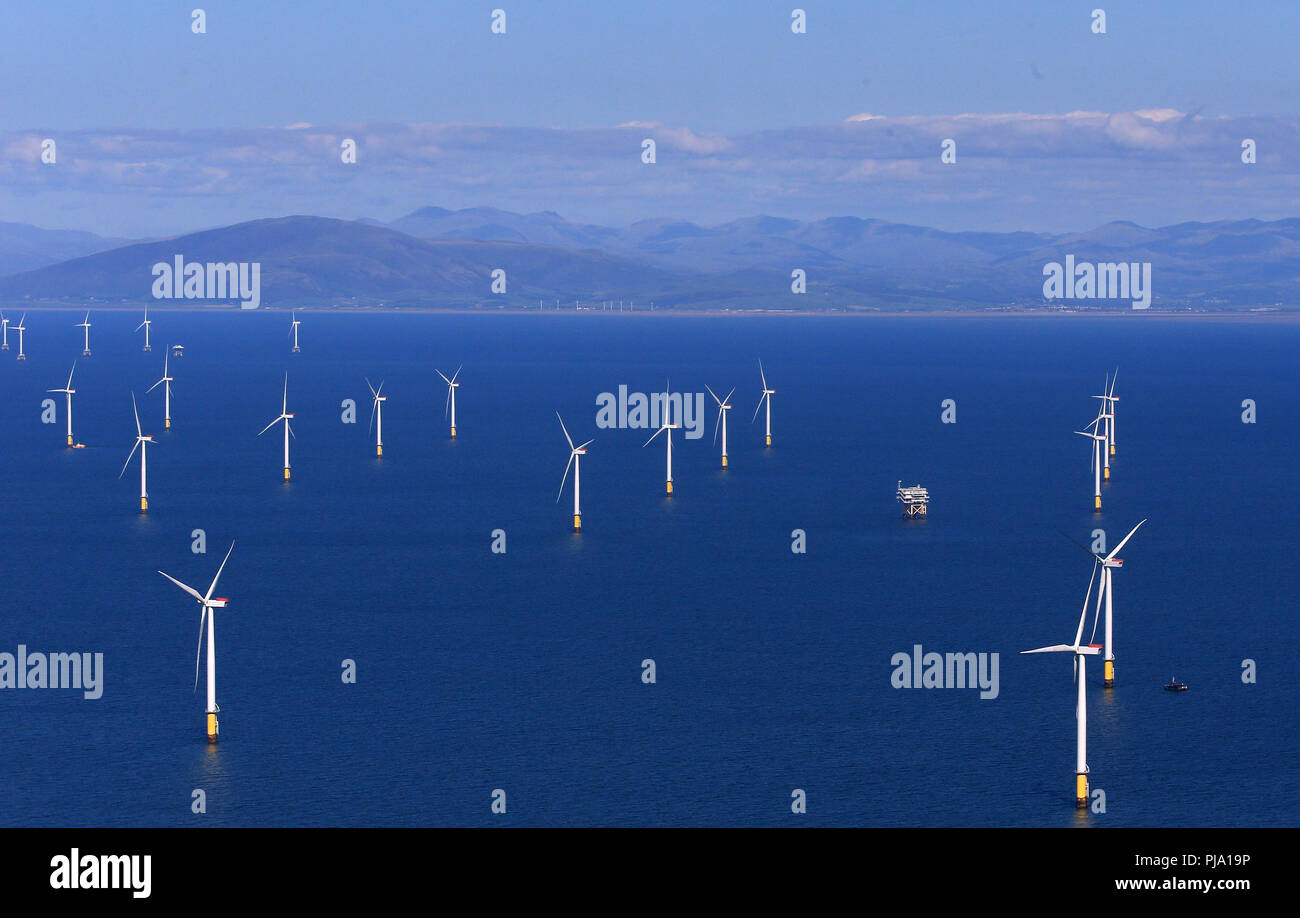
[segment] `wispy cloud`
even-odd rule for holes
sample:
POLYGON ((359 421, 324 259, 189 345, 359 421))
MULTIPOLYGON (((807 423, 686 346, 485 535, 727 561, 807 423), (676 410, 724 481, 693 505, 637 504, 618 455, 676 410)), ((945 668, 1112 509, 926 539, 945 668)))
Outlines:
POLYGON ((496 124, 374 123, 318 125, 305 122, 245 130, 160 131, 122 128, 57 133, 57 165, 41 164, 42 134, 0 132, 0 218, 51 226, 78 226, 106 233, 145 234, 295 212, 390 218, 425 204, 554 210, 590 222, 621 223, 652 216, 675 216, 709 223, 764 211, 802 218, 850 213, 955 228, 1070 229, 1118 218, 1150 223, 1246 216, 1273 217, 1295 215, 1300 176, 1288 151, 1300 148, 1300 120, 1274 117, 1208 117, 1167 108, 1126 112, 1010 113, 896 117, 857 112, 838 123, 728 135, 644 120, 593 128, 523 128, 496 124), (340 162, 341 144, 350 137, 358 146, 357 165, 340 162), (1249 137, 1257 144, 1257 164, 1241 164, 1241 142, 1249 137), (951 137, 957 144, 957 164, 940 163, 941 143, 951 137), (641 163, 641 141, 655 139, 658 162, 641 163))

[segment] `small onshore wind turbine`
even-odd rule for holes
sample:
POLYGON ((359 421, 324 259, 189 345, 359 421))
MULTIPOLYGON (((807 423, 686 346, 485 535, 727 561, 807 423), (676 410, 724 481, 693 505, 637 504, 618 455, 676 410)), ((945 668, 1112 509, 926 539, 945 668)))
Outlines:
POLYGON ((14 330, 18 332, 18 353, 15 360, 25 361, 27 358, 24 352, 25 313, 21 316, 17 325, 13 326, 14 330))
POLYGON ((382 424, 382 404, 388 398, 381 395, 383 384, 382 380, 377 390, 366 378, 366 383, 371 392, 373 401, 370 427, 376 431, 376 456, 383 457, 382 424))
POLYGON ((1092 458, 1090 470, 1094 472, 1094 490, 1095 494, 1094 509, 1097 513, 1101 511, 1101 444, 1105 442, 1105 437, 1095 433, 1084 431, 1075 431, 1076 434, 1089 438, 1093 441, 1092 458))
POLYGON ((140 448, 141 460, 140 509, 142 513, 148 511, 147 474, 147 446, 154 442, 152 436, 147 436, 142 434, 135 397, 132 392, 133 410, 137 432, 136 441, 120 473, 119 478, 123 476, 137 448, 140 448))
POLYGON ((66 398, 66 408, 65 408, 67 428, 67 446, 71 448, 74 444, 74 440, 72 428, 72 396, 76 391, 71 385, 76 363, 74 362, 65 387, 56 389, 49 389, 48 392, 65 394, 66 398))
POLYGON ((290 420, 296 416, 292 413, 287 412, 287 373, 285 374, 284 393, 282 403, 282 411, 279 416, 271 421, 258 435, 259 437, 276 424, 282 421, 284 422, 283 468, 283 480, 287 482, 290 478, 289 442, 292 433, 290 424, 290 420))
POLYGON ((77 323, 77 327, 82 327, 84 331, 84 343, 83 356, 91 356, 91 352, 89 344, 89 331, 91 324, 89 321, 89 312, 87 312, 85 318, 82 323, 77 323))
POLYGON ((760 373, 763 387, 760 401, 756 407, 751 423, 756 419, 758 411, 766 405, 766 421, 765 446, 770 447, 772 443, 771 428, 771 395, 775 394, 775 390, 770 388, 766 382, 764 370, 760 359, 759 363, 760 373))
POLYGON ((706 384, 706 389, 718 404, 719 408, 715 424, 714 442, 716 443, 720 423, 722 436, 721 443, 721 469, 728 469, 727 434, 727 423, 726 412, 733 407, 730 403, 731 396, 735 391, 734 387, 724 398, 719 398, 706 384))
POLYGON ((458 367, 456 371, 450 379, 435 368, 435 372, 447 383, 448 389, 448 394, 445 406, 445 414, 449 407, 450 415, 450 437, 454 439, 457 435, 456 415, 455 396, 456 390, 459 386, 457 379, 462 367, 458 367))
POLYGON ((292 317, 291 331, 293 340, 292 353, 300 353, 301 349, 299 345, 298 332, 301 321, 296 319, 296 311, 291 313, 292 317))
POLYGON ((1075 769, 1076 779, 1075 802, 1077 808, 1087 808, 1089 801, 1089 787, 1088 776, 1090 771, 1087 760, 1086 658, 1101 652, 1098 645, 1081 645, 1081 636, 1093 582, 1096 577, 1096 566, 1094 566, 1093 578, 1090 582, 1073 644, 1058 644, 1020 652, 1025 654, 1055 652, 1072 653, 1075 662, 1074 675, 1077 689, 1076 712, 1076 756, 1075 769))
POLYGON ((670 497, 673 495, 672 455, 672 430, 678 428, 679 424, 671 423, 671 404, 669 400, 669 390, 666 384, 663 402, 664 410, 663 424, 656 431, 646 442, 643 447, 647 446, 661 433, 667 432, 666 437, 666 495, 670 497))
POLYGON ((170 406, 171 384, 175 379, 169 376, 168 361, 168 355, 165 355, 164 374, 162 378, 149 387, 147 393, 153 391, 153 389, 160 385, 164 385, 165 401, 165 429, 171 429, 170 406))
POLYGON ((182 589, 201 604, 201 613, 199 642, 196 654, 195 691, 197 687, 199 662, 203 645, 205 623, 207 644, 207 684, 206 725, 208 742, 213 743, 218 741, 219 726, 217 716, 220 710, 215 699, 215 686, 216 682, 214 610, 228 606, 228 598, 213 598, 216 585, 233 550, 233 542, 206 594, 200 595, 198 591, 161 571, 157 572, 182 589))
POLYGON ((148 317, 147 307, 145 307, 144 314, 144 320, 134 331, 139 331, 142 327, 145 332, 145 339, 143 347, 144 352, 151 352, 150 337, 150 327, 152 322, 148 317))
POLYGON ((556 500, 557 504, 562 494, 570 465, 572 465, 575 477, 574 492, 573 526, 575 532, 581 532, 580 477, 580 458, 587 453, 586 447, 595 441, 589 440, 576 447, 569 435, 562 419, 557 410, 556 414, 570 448, 570 455, 556 500))

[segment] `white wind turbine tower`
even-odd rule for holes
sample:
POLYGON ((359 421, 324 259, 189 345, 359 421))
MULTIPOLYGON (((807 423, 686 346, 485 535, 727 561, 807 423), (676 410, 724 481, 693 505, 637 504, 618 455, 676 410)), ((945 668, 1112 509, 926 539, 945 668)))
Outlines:
POLYGON ((457 380, 460 370, 464 367, 458 367, 450 380, 441 371, 434 369, 438 374, 447 383, 448 389, 447 401, 445 405, 445 413, 450 408, 450 437, 455 439, 457 432, 455 406, 455 392, 459 385, 457 380))
POLYGON ((144 315, 144 319, 135 331, 139 331, 142 327, 145 332, 145 340, 143 348, 144 352, 151 352, 150 337, 150 327, 152 323, 148 317, 147 308, 145 306, 144 315))
POLYGON ((719 399, 706 384, 706 389, 718 404, 719 409, 715 424, 714 442, 716 443, 719 425, 721 425, 722 440, 721 447, 721 468, 726 469, 728 465, 727 440, 727 425, 726 412, 733 407, 730 403, 731 395, 735 393, 734 387, 725 398, 719 399))
POLYGON ((293 341, 292 353, 301 353, 298 338, 298 331, 301 321, 296 319, 296 311, 291 313, 292 319, 291 330, 293 341))
POLYGON ((77 323, 77 327, 82 327, 84 331, 84 343, 83 356, 91 356, 91 351, 89 345, 89 329, 92 325, 89 321, 89 312, 87 312, 85 318, 82 323, 77 323))
POLYGON ((1116 450, 1115 425, 1115 404, 1120 398, 1113 395, 1118 369, 1107 381, 1107 386, 1104 390, 1106 394, 1092 397, 1101 399, 1103 403, 1103 412, 1108 414, 1107 436, 1108 440, 1108 455, 1115 455, 1116 450))
POLYGON ((770 447, 772 442, 771 431, 771 410, 770 412, 771 401, 770 397, 776 390, 769 388, 765 378, 765 373, 760 359, 759 363, 761 376, 763 387, 760 401, 756 407, 751 423, 756 419, 758 410, 766 405, 766 425, 765 446, 770 447))
POLYGON ((201 595, 194 589, 161 571, 159 573, 197 600, 201 606, 201 613, 199 643, 196 654, 195 689, 197 688, 199 659, 202 651, 205 622, 207 643, 207 693, 206 716, 207 737, 210 743, 217 742, 219 729, 217 715, 220 709, 215 700, 215 656, 214 609, 227 607, 228 599, 213 597, 213 593, 226 563, 233 549, 233 543, 205 595, 201 595))
POLYGON ((594 440, 589 440, 579 446, 575 446, 557 410, 557 416, 571 451, 570 455, 556 500, 557 504, 562 494, 570 465, 572 465, 575 474, 573 524, 575 532, 581 532, 580 477, 580 457, 586 454, 586 448, 594 440))
POLYGON ((0 350, 6 351, 10 350, 7 338, 7 334, 10 321, 7 317, 4 317, 2 312, 0 312, 0 350))
POLYGON ((670 498, 673 493, 672 458, 672 430, 680 426, 675 423, 671 423, 671 404, 669 400, 669 390, 667 383, 663 400, 664 412, 663 422, 659 429, 643 444, 643 448, 648 445, 661 433, 667 431, 666 440, 667 445, 666 476, 666 493, 670 498))
POLYGON ((296 416, 292 413, 287 412, 287 374, 286 372, 281 414, 258 433, 259 437, 276 424, 282 421, 284 422, 284 454, 283 475, 285 482, 290 480, 289 442, 291 434, 290 420, 296 416))
POLYGON ((17 360, 24 361, 27 359, 24 351, 25 313, 21 316, 17 325, 13 326, 15 331, 19 333, 19 351, 16 357, 17 360))
POLYGON ((376 430, 376 455, 381 458, 383 454, 382 431, 382 404, 388 398, 381 395, 383 383, 382 379, 378 389, 371 385, 367 377, 366 382, 371 392, 373 401, 370 426, 376 430))
POLYGON ((1020 652, 1024 654, 1054 652, 1067 652, 1074 655, 1074 676, 1077 688, 1076 715, 1076 808, 1087 808, 1089 800, 1087 749, 1086 667, 1087 656, 1099 654, 1100 648, 1096 645, 1081 645, 1081 636, 1093 582, 1096 578, 1096 565, 1094 565, 1093 576, 1084 600, 1083 609, 1073 644, 1058 644, 1020 652))
POLYGON ((159 385, 163 385, 165 394, 165 429, 171 429, 170 406, 171 384, 175 379, 169 376, 168 363, 168 355, 165 355, 164 376, 145 391, 150 392, 159 385))
POLYGON ((1095 503, 1094 510, 1099 513, 1101 509, 1101 445, 1107 439, 1103 436, 1092 432, 1076 431, 1075 433, 1093 440, 1091 469, 1094 473, 1095 503))
POLYGON ((142 434, 135 398, 132 392, 133 408, 137 430, 137 438, 120 474, 119 479, 123 476, 137 448, 141 451, 141 480, 140 509, 142 513, 147 511, 148 507, 147 482, 147 446, 154 442, 152 436, 147 436, 142 434))
POLYGON ((47 390, 48 392, 65 394, 66 398, 67 444, 68 447, 72 447, 74 443, 74 439, 72 429, 72 396, 77 391, 71 387, 72 378, 75 371, 75 360, 64 388, 53 389, 47 390))
POLYGON ((1105 599, 1104 643, 1104 672, 1103 683, 1106 688, 1113 687, 1114 679, 1113 624, 1113 570, 1123 567, 1123 559, 1117 556, 1129 540, 1147 520, 1143 519, 1105 556, 1091 550, 1071 538, 1069 539, 1095 558, 1094 571, 1098 563, 1102 568, 1102 577, 1097 600, 1097 611, 1094 618, 1093 636, 1095 637, 1097 620, 1104 595, 1105 599))

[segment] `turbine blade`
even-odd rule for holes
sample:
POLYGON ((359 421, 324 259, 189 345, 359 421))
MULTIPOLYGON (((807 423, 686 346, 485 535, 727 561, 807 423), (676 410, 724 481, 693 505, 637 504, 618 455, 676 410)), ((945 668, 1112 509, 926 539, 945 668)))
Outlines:
POLYGON ((723 401, 712 391, 710 387, 706 384, 706 391, 708 391, 711 397, 713 397, 716 403, 721 407, 723 401))
POLYGON ((157 572, 179 587, 198 601, 202 602, 203 598, 196 590, 174 578, 162 571, 157 572))
POLYGON ((1098 562, 1094 559, 1094 564, 1090 578, 1089 586, 1084 599, 1079 623, 1076 632, 1074 646, 1078 646, 1081 640, 1082 630, 1086 617, 1087 606, 1091 597, 1092 586, 1096 579, 1096 575, 1098 567, 1098 562))
POLYGON ((768 398, 766 388, 759 402, 756 406, 754 413, 751 419, 751 425, 756 419, 757 415, 763 404, 764 400, 768 398))
POLYGON ((363 377, 373 397, 377 397, 378 393, 376 391, 374 387, 366 377, 363 377))
POLYGON ((574 449, 573 441, 567 432, 567 429, 564 424, 561 417, 557 411, 556 413, 567 441, 571 449, 574 449))
POLYGON ((765 373, 760 358, 759 362, 761 379, 762 379, 763 388, 765 391, 768 387, 765 378, 765 373))
POLYGON ((463 365, 459 365, 450 382, 455 382, 458 377, 459 373, 463 367, 463 365))
POLYGON ((74 359, 74 363, 71 368, 66 387, 67 389, 71 389, 71 384, 75 370, 76 362, 74 359))
POLYGON ((713 437, 713 444, 716 445, 719 426, 725 409, 722 406, 723 402, 719 401, 719 410, 715 419, 715 427, 713 437))
POLYGON ((210 600, 226 563, 233 551, 234 541, 233 541, 215 577, 214 578, 204 599, 205 603, 210 600))
POLYGON ((1147 520, 1145 519, 1136 525, 1112 551, 1107 555, 1106 560, 1112 560, 1128 541, 1147 520))
POLYGON ((1100 560, 1101 556, 1097 554, 1061 530, 1057 529, 1058 533, 1077 546, 1081 548, 1083 551, 1096 559, 1100 560))
POLYGON ((435 368, 435 371, 449 386, 452 381, 445 376, 445 374, 442 374, 441 371, 435 368))
POLYGON ((566 466, 559 491, 557 493, 556 503, 558 503, 563 493, 564 487, 567 481, 567 474, 576 456, 576 453, 571 451, 569 461, 566 466))
POLYGON ((642 447, 648 446, 659 434, 668 429, 667 427, 660 427, 646 442, 642 447))
POLYGON ((133 457, 136 450, 141 445, 142 440, 138 438, 137 439, 125 462, 121 472, 119 474, 119 479, 122 478, 133 457))
POLYGON ((282 405, 282 414, 287 414, 287 373, 286 371, 284 385, 282 405))
POLYGON ((281 417, 277 417, 259 432, 257 436, 261 436, 263 434, 282 419, 281 417))
POLYGON ((577 449, 584 449, 592 443, 594 442, 594 438, 593 438, 578 446, 577 449))
POLYGON ((195 678, 193 691, 197 692, 197 684, 198 680, 200 659, 201 655, 203 638, 203 631, 205 620, 208 610, 206 605, 202 605, 198 643, 196 650, 196 657, 195 678))
POLYGON ((137 429, 138 438, 143 436, 138 415, 138 409, 134 393, 132 393, 133 408, 133 412, 137 429))
POLYGON ((1057 644, 1019 652, 1022 654, 1041 653, 1048 652, 1075 652, 1076 648, 1071 645, 1061 644, 1057 644))

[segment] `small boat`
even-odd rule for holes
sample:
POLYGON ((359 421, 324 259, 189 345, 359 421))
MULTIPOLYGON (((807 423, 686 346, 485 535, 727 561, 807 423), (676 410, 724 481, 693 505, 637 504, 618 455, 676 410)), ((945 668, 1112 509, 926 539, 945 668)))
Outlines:
POLYGON ((1171 677, 1171 681, 1164 686, 1164 690, 1172 692, 1179 692, 1186 691, 1188 687, 1185 683, 1181 683, 1171 677))

